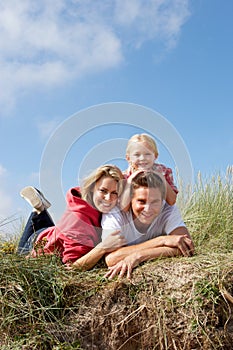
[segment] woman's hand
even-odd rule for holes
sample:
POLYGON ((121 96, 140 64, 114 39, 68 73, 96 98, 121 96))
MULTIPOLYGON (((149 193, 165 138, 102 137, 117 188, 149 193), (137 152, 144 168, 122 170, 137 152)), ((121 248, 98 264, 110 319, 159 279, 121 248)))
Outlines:
POLYGON ((111 252, 127 244, 127 242, 124 236, 120 233, 122 231, 118 230, 113 232, 111 232, 100 244, 99 242, 100 247, 104 249, 106 252, 107 253, 111 252))

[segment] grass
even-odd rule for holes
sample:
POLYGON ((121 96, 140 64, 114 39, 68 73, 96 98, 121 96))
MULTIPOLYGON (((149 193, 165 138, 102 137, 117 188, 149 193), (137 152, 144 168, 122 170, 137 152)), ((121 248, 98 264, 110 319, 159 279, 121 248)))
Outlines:
POLYGON ((206 350, 219 349, 232 349, 233 337, 233 188, 233 169, 229 167, 224 175, 217 174, 208 179, 203 179, 200 173, 190 195, 180 192, 178 204, 195 243, 196 253, 192 258, 181 258, 159 259, 143 264, 134 271, 132 282, 125 279, 110 281, 103 278, 106 268, 103 261, 99 262, 95 268, 87 272, 67 271, 55 255, 28 260, 15 254, 16 239, 0 242, 1 267, 0 272, 0 320, 1 334, 0 345, 2 350, 15 349, 31 350, 44 349, 62 350, 79 349, 134 350, 138 349, 181 350, 202 349, 206 350))
POLYGON ((225 252, 232 251, 233 247, 233 237, 232 233, 233 221, 233 167, 228 167, 225 175, 216 174, 209 179, 203 179, 200 172, 191 194, 183 200, 182 196, 178 198, 178 203, 186 223, 194 239, 197 253, 220 251, 225 252))

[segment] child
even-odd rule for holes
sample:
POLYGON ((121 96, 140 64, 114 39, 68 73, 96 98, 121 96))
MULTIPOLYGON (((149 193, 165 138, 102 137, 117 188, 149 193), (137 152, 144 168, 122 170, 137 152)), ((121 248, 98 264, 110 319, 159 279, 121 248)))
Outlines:
POLYGON ((148 135, 143 133, 144 134, 136 134, 131 137, 128 142, 126 150, 126 160, 128 161, 129 165, 128 169, 125 171, 123 173, 127 179, 127 183, 123 194, 121 198, 120 205, 123 210, 128 210, 129 206, 129 190, 128 188, 133 178, 137 174, 137 170, 151 170, 156 171, 163 175, 166 182, 166 202, 170 205, 174 205, 176 201, 178 190, 174 183, 172 169, 167 167, 162 164, 155 163, 158 157, 158 151, 157 146, 153 138, 148 135))

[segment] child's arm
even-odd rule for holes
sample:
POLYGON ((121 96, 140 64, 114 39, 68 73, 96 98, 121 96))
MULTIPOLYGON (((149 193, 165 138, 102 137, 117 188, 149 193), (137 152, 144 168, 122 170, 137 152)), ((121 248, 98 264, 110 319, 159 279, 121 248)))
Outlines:
POLYGON ((176 202, 177 194, 172 188, 170 184, 166 181, 166 202, 170 205, 174 205, 176 202))
POLYGON ((140 170, 136 170, 129 176, 125 182, 124 190, 123 191, 120 197, 119 202, 120 209, 125 212, 126 212, 130 209, 131 197, 131 183, 134 177, 138 174, 144 171, 140 170))
POLYGON ((130 196, 131 188, 131 182, 127 180, 130 180, 128 179, 127 178, 124 189, 120 197, 119 202, 119 206, 121 210, 127 212, 130 208, 130 204, 131 200, 130 196))
POLYGON ((157 164, 156 162, 155 166, 155 170, 162 174, 165 180, 166 186, 166 199, 165 197, 166 202, 170 205, 175 205, 178 192, 178 190, 176 186, 175 187, 173 176, 172 169, 162 164, 157 164))

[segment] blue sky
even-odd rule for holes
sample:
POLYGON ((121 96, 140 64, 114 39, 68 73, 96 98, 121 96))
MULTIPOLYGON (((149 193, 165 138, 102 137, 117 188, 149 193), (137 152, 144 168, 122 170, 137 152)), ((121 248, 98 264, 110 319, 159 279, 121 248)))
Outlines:
MULTIPOLYGON (((0 166, 0 220, 13 215, 17 219, 26 216, 31 208, 18 194, 22 187, 29 185, 41 187, 48 193, 54 181, 50 174, 41 185, 41 161, 44 170, 43 157, 58 131, 66 130, 64 138, 69 140, 70 131, 66 129, 67 122, 75 116, 86 130, 84 110, 104 104, 119 103, 141 106, 162 116, 167 125, 173 126, 182 139, 189 154, 195 176, 199 171, 205 176, 225 171, 228 166, 232 166, 233 142, 233 49, 232 45, 233 29, 232 17, 233 5, 232 0, 123 0, 80 0, 38 0, 0 0, 0 145, 1 149, 0 166)), ((61 152, 65 154, 58 176, 63 193, 69 188, 77 184, 80 176, 86 174, 91 168, 91 158, 96 165, 99 161, 114 161, 124 169, 124 146, 127 139, 135 132, 144 132, 143 128, 137 128, 140 117, 126 126, 128 116, 112 125, 114 113, 109 116, 109 121, 80 136, 79 124, 75 124, 78 133, 74 143, 63 146, 62 139, 55 150, 55 159, 61 152), (101 144, 111 151, 104 160, 101 144), (119 146, 118 160, 115 153, 119 146)), ((177 165, 170 148, 159 139, 159 135, 154 132, 156 126, 153 122, 151 133, 158 137, 159 161, 173 168, 177 165)), ((52 196, 53 206, 50 211, 56 219, 64 203, 52 196)), ((101 120, 101 116, 93 114, 93 126, 101 120)), ((46 171, 50 169, 53 163, 52 159, 46 167, 46 171)), ((147 113, 140 118, 146 122, 147 113)))

